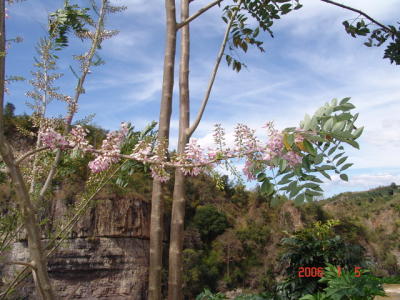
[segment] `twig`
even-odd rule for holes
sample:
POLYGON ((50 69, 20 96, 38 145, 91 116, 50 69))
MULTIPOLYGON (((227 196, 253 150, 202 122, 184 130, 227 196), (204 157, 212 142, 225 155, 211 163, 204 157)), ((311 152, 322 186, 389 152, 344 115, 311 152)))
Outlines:
POLYGON ((209 99, 210 95, 215 79, 221 60, 225 50, 226 45, 229 35, 231 27, 236 16, 243 1, 243 0, 238 4, 238 9, 234 13, 231 18, 227 26, 225 33, 224 38, 221 45, 211 76, 206 92, 205 96, 201 105, 201 107, 193 124, 188 128, 186 133, 189 138, 197 128, 200 122, 204 112, 206 106, 209 99))
POLYGON ((225 0, 217 0, 213 2, 204 7, 199 10, 194 14, 185 20, 180 23, 177 24, 176 29, 177 30, 178 30, 195 19, 208 10, 221 2, 225 0))
POLYGON ((11 262, 7 262, 4 264, 9 264, 22 265, 32 269, 32 270, 36 270, 36 267, 31 264, 31 263, 16 261, 9 261, 11 262))
POLYGON ((389 28, 371 17, 367 14, 362 11, 351 7, 331 0, 322 0, 320 1, 325 2, 342 8, 358 13, 366 18, 377 25, 389 32, 391 32, 390 28, 389 28))
POLYGON ((16 164, 19 164, 24 160, 30 156, 38 152, 43 151, 49 149, 49 147, 48 146, 44 146, 39 148, 38 148, 30 151, 26 153, 17 159, 16 160, 16 164))

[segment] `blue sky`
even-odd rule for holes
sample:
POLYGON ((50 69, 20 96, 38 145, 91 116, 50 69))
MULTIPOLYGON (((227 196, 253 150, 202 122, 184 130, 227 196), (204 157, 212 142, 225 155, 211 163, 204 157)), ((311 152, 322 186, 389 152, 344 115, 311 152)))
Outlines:
MULTIPOLYGON (((382 59, 384 48, 368 48, 363 45, 363 39, 353 39, 344 32, 342 21, 358 17, 352 13, 316 0, 303 0, 304 7, 286 16, 274 24, 275 39, 264 34, 266 54, 252 49, 245 55, 239 54, 248 67, 237 74, 222 63, 205 115, 195 135, 203 146, 211 146, 213 125, 221 122, 230 137, 236 123, 245 123, 262 134, 261 126, 273 119, 278 128, 296 126, 306 113, 312 114, 317 108, 333 98, 351 97, 360 114, 358 124, 366 127, 360 140, 361 150, 348 149, 349 160, 355 164, 349 171, 350 180, 347 184, 335 178, 323 185, 327 196, 344 191, 361 190, 395 182, 400 185, 400 159, 398 154, 400 146, 400 68, 382 59)), ((108 129, 116 129, 121 121, 130 121, 139 129, 153 120, 158 120, 161 87, 164 41, 164 6, 162 0, 113 0, 113 3, 129 6, 125 12, 110 17, 108 21, 109 27, 120 31, 119 35, 105 42, 100 53, 106 64, 93 70, 86 83, 86 94, 80 99, 78 119, 95 113, 94 123, 108 129)), ((7 37, 23 36, 23 43, 12 45, 7 56, 7 74, 23 76, 30 80, 36 42, 45 34, 48 13, 63 5, 63 0, 29 0, 9 7, 9 18, 7 22, 7 37)), ((215 7, 192 23, 191 66, 191 116, 195 116, 203 96, 225 27, 220 17, 222 8, 215 7)), ((370 0, 353 0, 341 2, 365 11, 383 23, 392 24, 398 21, 399 0, 374 1, 370 0)), ((71 55, 85 52, 87 46, 78 41, 73 41, 70 48, 60 53, 59 72, 66 74, 58 83, 65 94, 72 95, 75 81, 69 69, 71 55)), ((10 94, 6 100, 15 104, 19 113, 30 110, 24 104, 29 99, 23 94, 31 88, 27 82, 10 85, 10 94)), ((171 145, 176 145, 178 124, 176 104, 172 118, 171 145)), ((48 113, 56 116, 65 113, 64 105, 53 102, 48 113)), ((191 6, 192 13, 210 2, 203 0, 194 0, 191 6)), ((175 105, 177 89, 175 85, 175 105)))

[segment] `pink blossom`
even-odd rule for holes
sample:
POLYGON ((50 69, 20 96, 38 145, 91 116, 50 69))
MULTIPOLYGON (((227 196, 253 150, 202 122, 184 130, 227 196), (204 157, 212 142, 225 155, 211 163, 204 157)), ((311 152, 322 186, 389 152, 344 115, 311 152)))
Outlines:
POLYGON ((86 138, 86 137, 89 132, 88 130, 83 128, 80 124, 71 129, 69 140, 68 138, 69 144, 70 146, 74 148, 88 149, 92 149, 93 148, 89 143, 86 138))
POLYGON ((65 138, 65 137, 51 128, 46 128, 40 135, 41 142, 46 146, 50 147, 52 149, 60 148, 61 149, 66 149, 69 144, 65 138))
POLYGON ((128 128, 127 123, 121 123, 121 130, 108 133, 106 139, 102 143, 101 150, 106 153, 99 155, 97 153, 97 157, 89 163, 89 167, 94 173, 103 171, 107 169, 114 163, 118 162, 120 158, 117 156, 120 152, 120 148, 125 137, 128 132, 128 128))
POLYGON ((293 151, 290 151, 288 152, 281 157, 288 161, 289 166, 293 167, 301 163, 302 163, 302 156, 297 153, 293 151))

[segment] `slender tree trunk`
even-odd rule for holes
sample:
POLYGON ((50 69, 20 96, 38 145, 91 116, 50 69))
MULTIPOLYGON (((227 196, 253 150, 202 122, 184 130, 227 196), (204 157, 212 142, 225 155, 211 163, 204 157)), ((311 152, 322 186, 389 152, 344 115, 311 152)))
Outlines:
MULTIPOLYGON (((176 9, 174 0, 165 0, 166 20, 166 44, 164 62, 162 93, 159 122, 158 140, 165 142, 167 147, 169 137, 170 121, 172 109, 172 101, 174 78, 174 70, 176 47, 176 9)), ((161 286, 162 264, 163 232, 163 227, 164 205, 162 197, 162 183, 154 178, 153 182, 151 215, 150 234, 150 255, 149 278, 149 291, 148 300, 161 300, 161 286)))
POLYGON ((33 267, 38 286, 38 290, 43 299, 55 299, 51 286, 47 270, 47 260, 42 247, 40 230, 35 216, 34 209, 30 199, 29 194, 20 170, 16 163, 10 146, 6 140, 4 134, 3 114, 4 94, 5 64, 5 23, 4 19, 5 15, 5 1, 1 0, 0 3, 0 50, 1 54, 0 59, 0 154, 8 169, 16 191, 16 196, 22 215, 23 222, 27 231, 28 239, 28 245, 30 253, 31 262, 30 263, 33 267))
MULTIPOLYGON (((183 271, 182 258, 184 231, 185 205, 185 176, 180 169, 175 169, 175 180, 173 198, 169 255, 169 269, 168 300, 179 300, 183 299, 183 294, 182 290, 183 284, 183 271)), ((189 127, 189 113, 190 109, 189 104, 189 70, 190 48, 190 39, 189 24, 182 27, 181 40, 181 54, 179 80, 179 91, 180 95, 179 114, 180 115, 179 128, 178 154, 184 153, 188 140, 188 136, 186 132, 189 127)), ((181 21, 186 20, 189 16, 189 0, 181 0, 181 21)))

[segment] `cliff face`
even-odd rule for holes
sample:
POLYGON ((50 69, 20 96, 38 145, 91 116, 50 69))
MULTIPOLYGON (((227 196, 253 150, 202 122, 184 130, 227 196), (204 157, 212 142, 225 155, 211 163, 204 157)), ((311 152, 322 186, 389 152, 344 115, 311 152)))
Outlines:
MULTIPOLYGON (((62 299, 130 299, 139 300, 146 299, 147 291, 147 283, 149 240, 150 204, 142 200, 113 197, 115 198, 99 199, 96 206, 88 211, 74 228, 70 236, 48 260, 50 274, 56 294, 62 299)), ((18 261, 28 261, 28 254, 26 242, 22 240, 14 244, 9 254, 9 260, 18 261)), ((54 200, 51 217, 54 221, 61 217, 66 210, 66 206, 63 200, 54 200)), ((37 299, 32 283, 21 286, 17 293, 19 297, 27 297, 24 299, 37 299)), ((12 273, 21 268, 13 266, 4 270, 3 276, 12 278, 12 273)))

